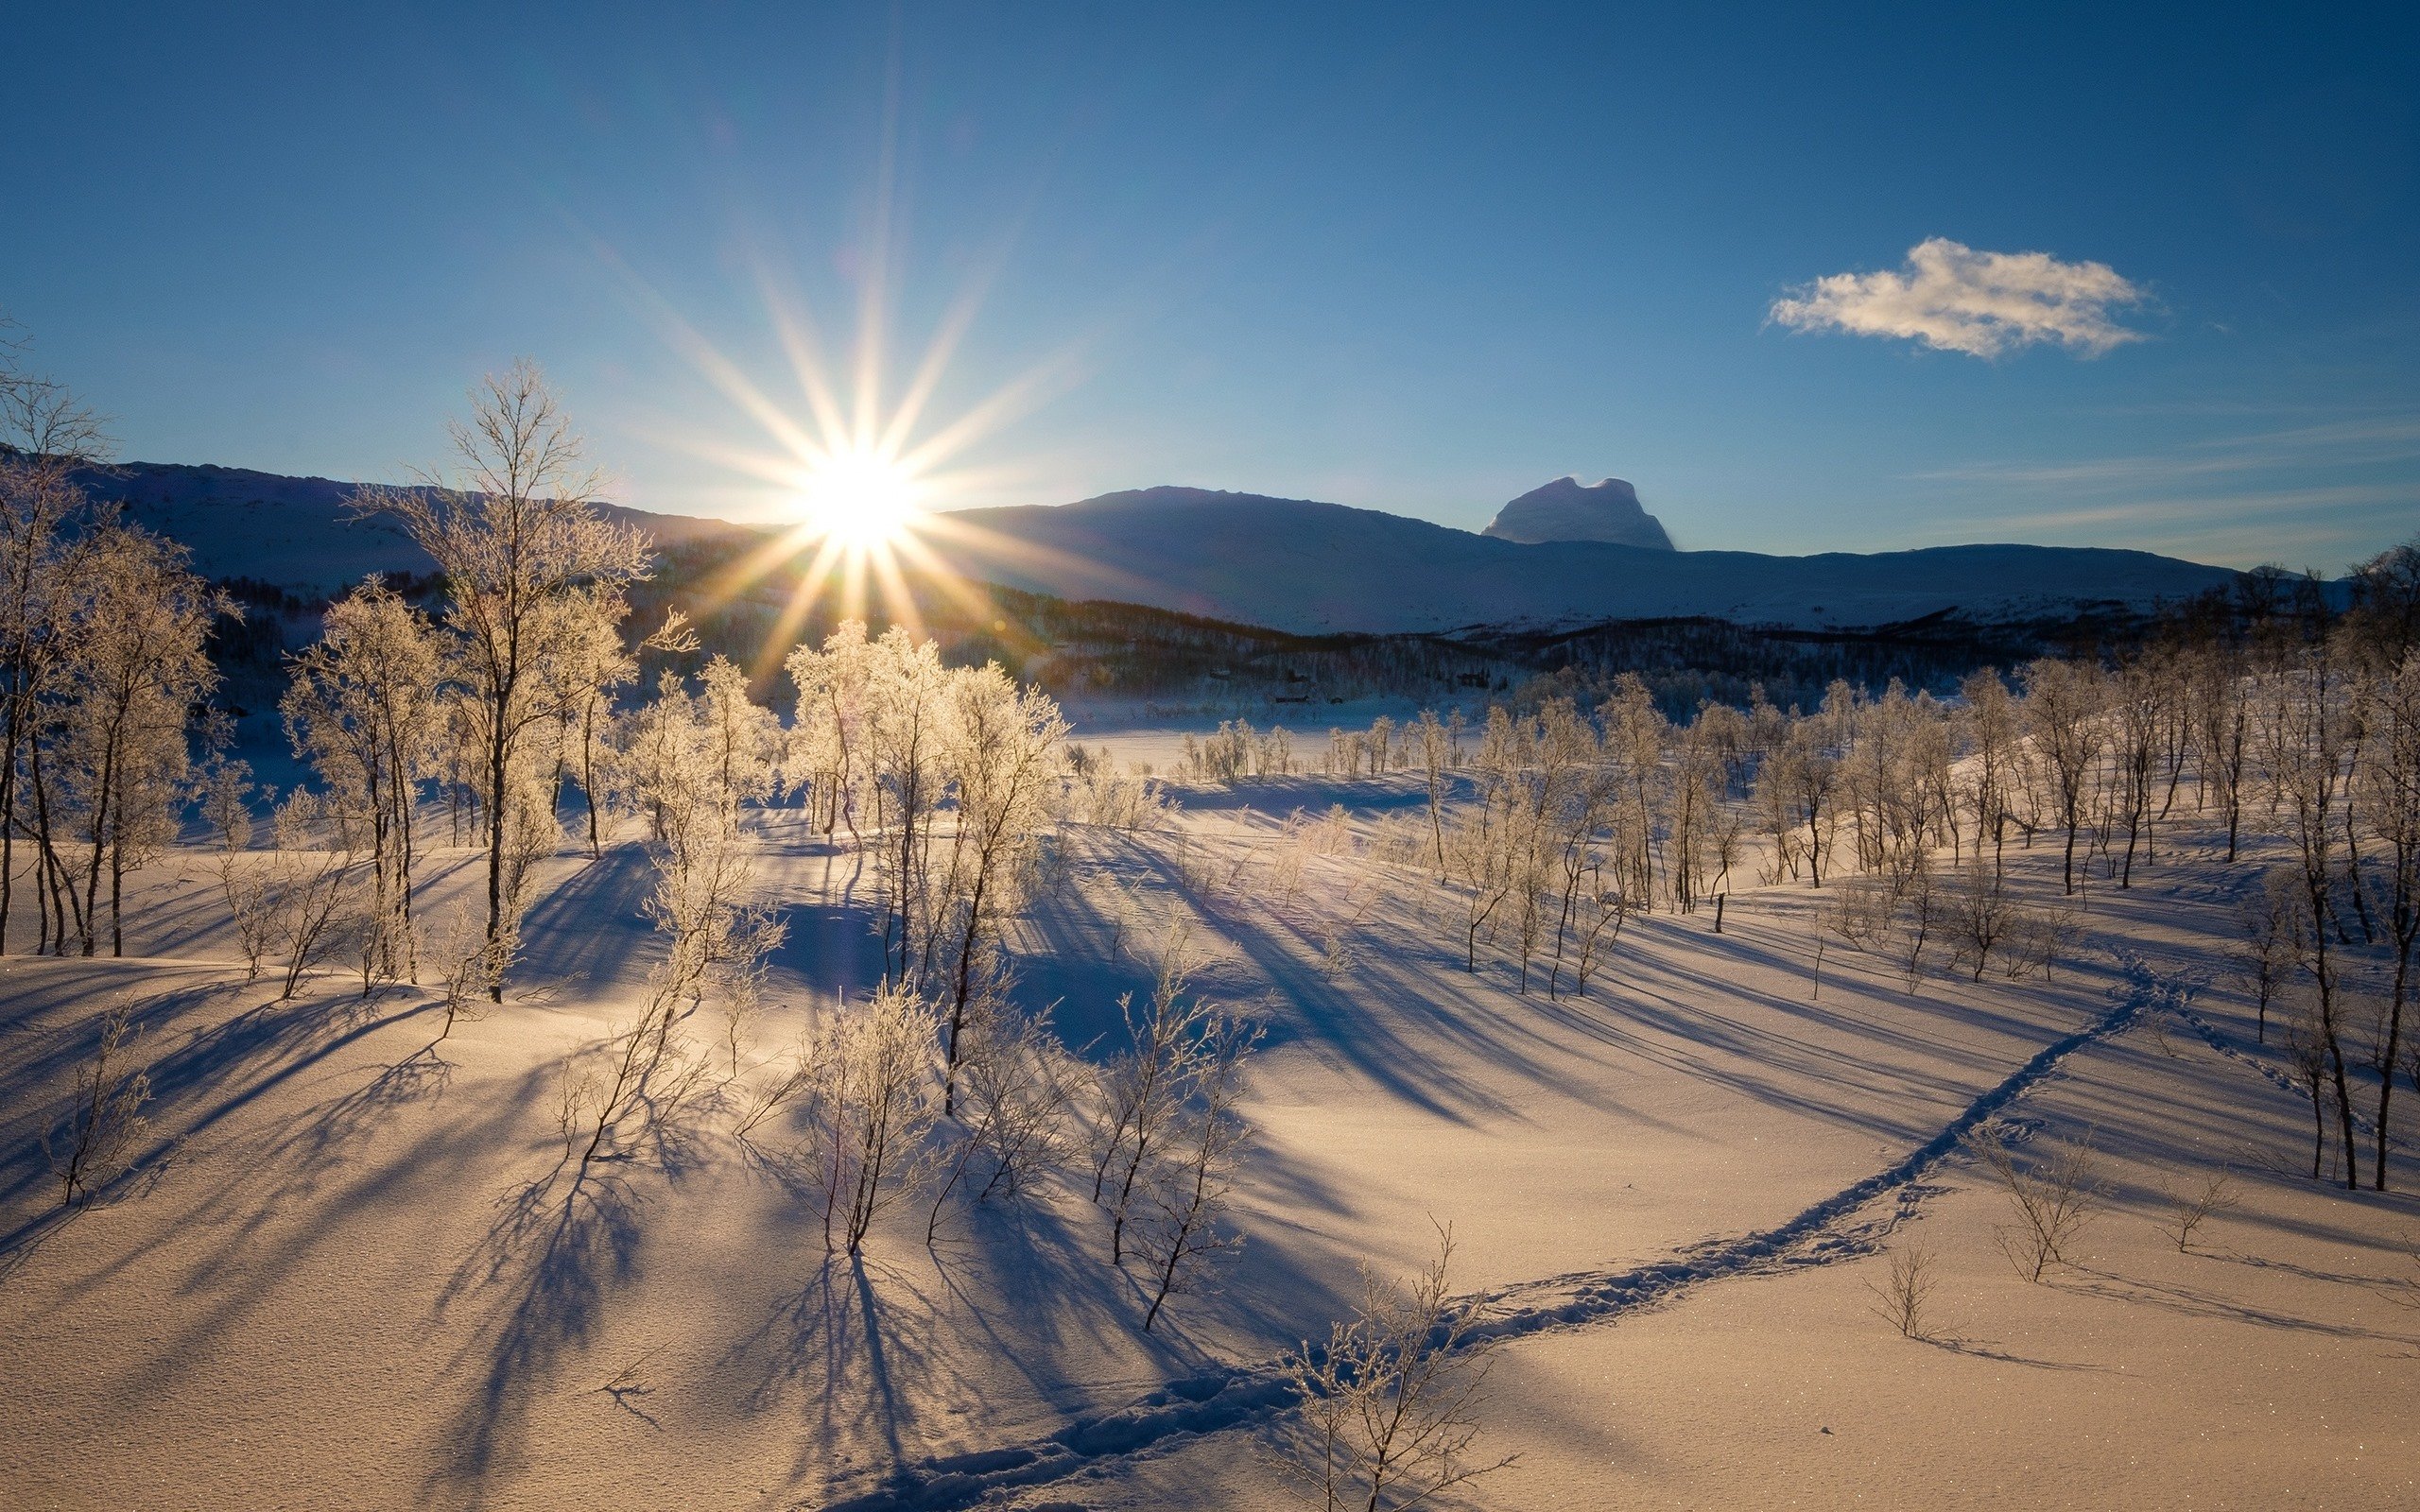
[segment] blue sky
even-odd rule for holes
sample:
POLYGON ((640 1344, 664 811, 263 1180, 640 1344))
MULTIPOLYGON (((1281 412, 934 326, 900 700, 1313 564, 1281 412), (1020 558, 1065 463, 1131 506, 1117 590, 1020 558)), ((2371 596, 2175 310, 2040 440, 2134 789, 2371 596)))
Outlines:
POLYGON ((441 457, 441 424, 473 377, 526 353, 546 365, 629 503, 729 516, 780 509, 778 429, 734 396, 807 413, 778 316, 806 311, 844 391, 872 301, 890 413, 939 335, 959 327, 915 436, 958 435, 934 479, 942 503, 1051 503, 1164 481, 1337 500, 1478 528, 1503 500, 1562 472, 1629 477, 1684 546, 1794 551, 2001 540, 2142 546, 2221 562, 2341 566, 2420 529, 2420 20, 2384 9, 2153 9, 2079 8, 1737 9, 1682 17, 1603 7, 786 7, 424 9, 411 18, 53 6, 25 15, 0 129, 20 148, 0 258, 0 305, 34 336, 36 362, 113 415, 124 455, 373 478, 441 457), (1960 249, 1940 278, 1908 261, 1934 238, 1960 249), (2016 325, 1973 322, 2015 297, 2016 325))

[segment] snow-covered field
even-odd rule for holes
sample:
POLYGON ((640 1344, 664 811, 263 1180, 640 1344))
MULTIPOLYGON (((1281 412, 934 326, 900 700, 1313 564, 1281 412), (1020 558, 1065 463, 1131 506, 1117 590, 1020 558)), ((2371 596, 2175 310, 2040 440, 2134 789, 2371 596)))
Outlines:
MULTIPOLYGON (((1173 832, 1070 831, 1064 877, 1019 927, 1022 995, 1049 1003, 1070 1044, 1098 1042, 1175 939, 1201 956, 1200 989, 1268 1022, 1250 1078, 1238 1262, 1146 1333, 1136 1279, 1105 1263, 1106 1223, 1074 1180, 1023 1204, 952 1210, 929 1249, 923 1203, 894 1210, 857 1265, 828 1259, 801 1197, 731 1137, 729 1110, 708 1103, 634 1158, 565 1181, 555 1110, 562 1064, 635 1014, 653 939, 638 912, 649 868, 633 840, 552 861, 511 1001, 440 1041, 431 995, 319 977, 296 1003, 243 974, 205 859, 186 850, 134 879, 127 960, 0 963, 0 1507, 958 1505, 1255 1506, 1284 1503, 1271 1362, 1350 1307, 1359 1262, 1409 1272, 1453 1225, 1457 1289, 1480 1297, 1496 1349, 1478 1447, 1519 1461, 1466 1488, 1485 1507, 2402 1507, 2420 1502, 2420 1199, 2331 1189, 2308 1179, 2310 1119, 2221 958, 2250 865, 2222 868, 2191 834, 2130 891, 2091 894, 2085 938, 2050 982, 1926 974, 1831 943, 1815 976, 1812 900, 1804 885, 1735 891, 1725 913, 1633 919, 1585 998, 1520 994, 1504 967, 1464 971, 1451 905, 1420 870, 1322 854, 1286 879, 1274 841, 1284 814, 1344 804, 1357 836, 1425 801, 1401 776, 1353 782, 1289 778, 1183 793, 1173 832), (155 1092, 150 1154, 106 1199, 60 1222, 37 1135, 62 1111, 99 1012, 134 1003, 155 1092), (1957 1137, 1994 1115, 2031 1142, 2091 1139, 2110 1196, 2067 1265, 2027 1283, 1994 1244, 2010 1204, 1957 1137), (1919 1243, 1939 1257, 1930 1341, 1905 1339, 1873 1312, 1890 1250, 1919 1243), (2163 1188, 2223 1166, 2240 1195, 2182 1252, 2156 1228, 2163 1188)), ((769 1009, 739 1054, 740 1079, 796 1038, 819 1003, 877 972, 859 860, 781 817, 759 829, 767 885, 789 912, 769 1009)), ((475 852, 439 850, 425 918, 475 885, 475 852)), ((2026 887, 2056 890, 2056 854, 2012 852, 2026 887)), ((1124 731, 1135 760, 1177 737, 1124 731)))

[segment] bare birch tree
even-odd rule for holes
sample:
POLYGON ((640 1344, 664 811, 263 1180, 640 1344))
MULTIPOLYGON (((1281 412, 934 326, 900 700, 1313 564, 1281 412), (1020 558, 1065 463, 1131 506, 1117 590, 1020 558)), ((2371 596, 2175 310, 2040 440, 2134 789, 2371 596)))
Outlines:
POLYGON ((1143 1327, 1150 1332, 1171 1297, 1204 1285, 1211 1263, 1238 1250, 1242 1238, 1222 1227, 1238 1153, 1251 1132, 1236 1108, 1244 1066, 1262 1036, 1260 1027, 1221 1012, 1208 1021, 1192 1053, 1184 1125, 1160 1159, 1150 1185, 1151 1214, 1137 1246, 1149 1267, 1150 1298, 1143 1327))
POLYGON ((99 1191, 130 1166, 149 1123, 141 1110, 151 1095, 147 1069, 131 1062, 139 1031, 132 1025, 130 1008, 123 1003, 103 1014, 95 1051, 77 1070, 73 1102, 67 1118, 43 1133, 43 1143, 60 1186, 60 1207, 69 1207, 99 1191))
POLYGON ((1284 1364, 1300 1399, 1305 1430, 1292 1443, 1297 1480, 1325 1512, 1408 1508, 1435 1501, 1478 1477, 1513 1463, 1512 1455, 1487 1462, 1472 1455, 1493 1343, 1478 1332, 1478 1316, 1451 1294, 1448 1278, 1454 1245, 1450 1228, 1440 1228, 1437 1259, 1409 1282, 1388 1283, 1364 1266, 1361 1297, 1352 1319, 1334 1324, 1323 1346, 1302 1345, 1284 1364))
MULTIPOLYGON (((549 673, 581 645, 600 602, 617 601, 621 588, 648 572, 648 551, 637 530, 607 522, 594 504, 599 479, 583 465, 584 447, 538 369, 525 360, 474 388, 469 420, 450 425, 459 484, 431 474, 415 490, 371 489, 356 495, 356 508, 390 514, 438 564, 449 594, 445 621, 452 686, 480 753, 480 797, 486 807, 487 941, 499 959, 509 959, 517 921, 517 886, 541 834, 536 807, 552 828, 553 790, 545 776, 533 771, 535 732, 564 715, 562 684, 549 673)), ((501 1001, 501 973, 493 994, 501 1001)))
POLYGON ((372 968, 390 977, 417 975, 413 885, 419 786, 433 764, 439 730, 440 656, 431 630, 420 614, 374 576, 329 609, 321 640, 288 661, 291 679, 281 706, 290 742, 320 777, 335 816, 366 842, 372 870, 368 910, 372 968))

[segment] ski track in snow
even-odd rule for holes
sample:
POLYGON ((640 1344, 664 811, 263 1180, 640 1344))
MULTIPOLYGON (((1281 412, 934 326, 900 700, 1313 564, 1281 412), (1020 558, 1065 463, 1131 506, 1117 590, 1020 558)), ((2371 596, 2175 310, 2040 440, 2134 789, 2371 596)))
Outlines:
MULTIPOLYGON (((1957 1152, 1965 1137, 2048 1077, 2074 1052, 2123 1031, 2145 1010, 2174 1010, 2200 1028, 2202 1021, 2186 1008, 2197 988, 2154 971, 2129 950, 2113 952, 2125 979, 2114 1006, 2097 1022, 2048 1043, 1899 1161, 1816 1202, 1775 1228, 1701 1243, 1665 1261, 1617 1271, 1576 1273, 1516 1284, 1465 1298, 1482 1316, 1465 1335, 1475 1344, 1601 1323, 1648 1307, 1706 1281, 1860 1257, 1927 1193, 1917 1179, 1957 1152), (1848 1221, 1879 1198, 1896 1191, 1901 1202, 1892 1214, 1859 1226, 1848 1221)), ((1274 1360, 1177 1380, 1113 1412, 1078 1420, 1049 1436, 1016 1446, 930 1458, 890 1473, 880 1487, 823 1503, 823 1512, 950 1512, 1022 1489, 1098 1473, 1115 1462, 1267 1420, 1295 1404, 1296 1391, 1274 1360)))

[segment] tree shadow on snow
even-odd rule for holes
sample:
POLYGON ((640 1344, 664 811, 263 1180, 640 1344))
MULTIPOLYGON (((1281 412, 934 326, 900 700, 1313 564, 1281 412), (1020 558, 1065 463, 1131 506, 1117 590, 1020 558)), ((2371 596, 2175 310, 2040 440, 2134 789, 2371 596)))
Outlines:
POLYGON ((441 1321, 449 1309, 479 1307, 482 1314, 470 1341, 451 1363, 475 1383, 440 1447, 440 1462, 423 1489, 467 1491, 475 1502, 494 1473, 519 1460, 526 1401, 566 1354, 583 1346, 599 1321, 608 1292, 633 1279, 641 1233, 636 1201, 621 1177, 594 1169, 566 1176, 562 1167, 507 1194, 498 1202, 498 1214, 475 1250, 454 1270, 438 1300, 441 1321))
MULTIPOLYGON (((430 1009, 425 1002, 379 1014, 366 1005, 306 997, 263 1004, 191 1031, 163 1051, 159 1047, 178 1022, 227 995, 265 989, 265 984, 216 982, 147 995, 136 1005, 130 1018, 138 1032, 130 1064, 145 1067, 151 1091, 145 1111, 162 1132, 113 1184, 117 1189, 159 1172, 180 1148, 372 1036, 430 1009)), ((44 1038, 33 1054, 15 1060, 0 1077, 0 1107, 23 1108, 31 1117, 9 1120, 5 1154, 0 1154, 0 1208, 15 1202, 53 1179, 39 1133, 64 1112, 68 1080, 90 1054, 99 1010, 90 1008, 44 1038)), ((424 1064, 424 1051, 382 1070, 371 1084, 311 1110, 272 1143, 275 1156, 295 1158, 305 1172, 386 1111, 441 1087, 442 1073, 424 1064)), ((49 1223, 45 1213, 0 1235, 0 1257, 10 1253, 22 1235, 49 1223)), ((89 981, 72 978, 60 985, 75 997, 95 998, 89 981)))
POLYGON ((519 927, 524 951, 514 971, 559 983, 584 980, 603 985, 620 981, 658 936, 641 910, 655 883, 653 864, 643 847, 632 841, 606 846, 600 858, 579 857, 575 868, 541 895, 519 927))
POLYGON ((2074 1278, 2063 1278, 2054 1283, 2064 1288, 2104 1298, 2153 1306, 2189 1317, 2236 1322, 2333 1338, 2374 1341, 2411 1347, 2420 1346, 2420 1336, 2308 1317, 2260 1306, 2209 1290, 2178 1283, 2155 1282, 2089 1266, 2076 1266, 2074 1278))
POLYGON ((716 1366, 748 1383, 738 1400, 751 1414, 774 1410, 794 1398, 804 1405, 804 1432, 787 1481, 794 1486, 843 1468, 863 1469, 857 1456, 871 1452, 883 1462, 872 1469, 879 1475, 905 1467, 910 1455, 906 1435, 945 1391, 966 1383, 935 1373, 943 1346, 940 1304, 930 1288, 906 1268, 862 1255, 824 1255, 801 1288, 775 1300, 760 1326, 726 1349, 716 1366))
MULTIPOLYGON (((1000 1408, 1040 1401, 1075 1416, 1115 1405, 1176 1380, 1221 1368, 1215 1348, 1234 1335, 1290 1342, 1310 1315, 1324 1319, 1340 1306, 1333 1287, 1295 1264, 1282 1237, 1253 1235, 1241 1266, 1223 1274, 1219 1297, 1177 1297, 1151 1334, 1140 1331, 1149 1299, 1135 1268, 1106 1263, 1107 1230, 1081 1192, 1089 1173, 985 1204, 952 1204, 935 1246, 908 1248, 925 1215, 920 1206, 896 1215, 871 1242, 891 1246, 877 1256, 819 1256, 816 1270, 716 1362, 716 1373, 737 1388, 737 1405, 748 1414, 797 1413, 801 1435, 788 1485, 825 1492, 841 1480, 867 1493, 930 1471, 932 1455, 1000 1408), (1130 1376, 1102 1379, 1102 1364, 1122 1360, 1130 1376), (979 1373, 952 1366, 970 1358, 984 1363, 979 1373)), ((823 1245, 818 1208, 800 1173, 780 1153, 755 1152, 751 1169, 792 1193, 786 1230, 762 1242, 812 1253, 823 1245)))

